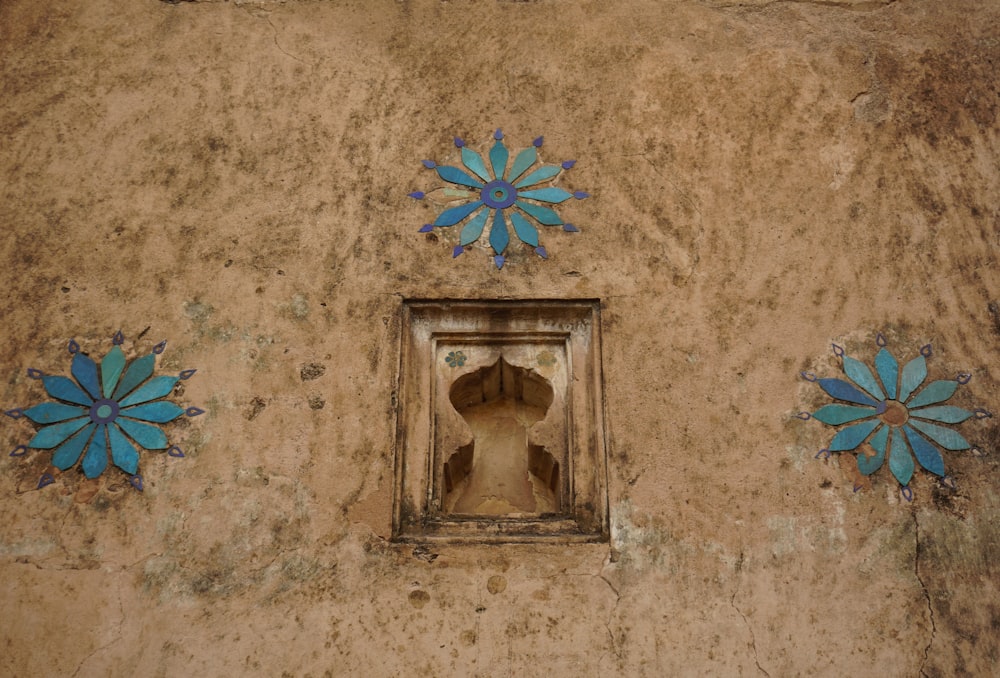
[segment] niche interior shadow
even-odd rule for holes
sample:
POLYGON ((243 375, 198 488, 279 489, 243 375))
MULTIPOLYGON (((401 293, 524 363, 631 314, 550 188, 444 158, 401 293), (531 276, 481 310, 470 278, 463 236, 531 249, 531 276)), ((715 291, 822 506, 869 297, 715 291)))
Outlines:
POLYGON ((533 424, 544 419, 554 397, 553 389, 546 379, 531 371, 508 364, 502 357, 493 364, 461 377, 451 386, 449 397, 452 404, 472 430, 473 441, 454 452, 444 464, 444 512, 452 514, 496 515, 514 516, 551 514, 559 512, 559 463, 544 447, 530 442, 529 431, 533 424))

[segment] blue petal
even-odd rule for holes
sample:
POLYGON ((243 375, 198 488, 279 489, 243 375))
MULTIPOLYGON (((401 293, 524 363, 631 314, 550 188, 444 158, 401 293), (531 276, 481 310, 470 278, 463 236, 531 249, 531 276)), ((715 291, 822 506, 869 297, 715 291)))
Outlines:
POLYGON ((912 410, 908 413, 912 417, 916 417, 924 419, 928 419, 944 423, 949 423, 953 424, 960 423, 972 417, 974 413, 961 408, 950 406, 936 406, 916 410, 912 410))
POLYGON ((113 463, 131 476, 137 472, 139 456, 138 452, 128 439, 123 435, 117 426, 113 425, 108 427, 108 433, 113 463))
POLYGON ((885 458, 888 436, 891 429, 887 426, 882 426, 869 441, 870 446, 875 450, 876 454, 873 458, 861 453, 856 458, 858 469, 864 475, 870 475, 879 469, 883 463, 885 458))
POLYGON ((830 395, 837 399, 864 405, 876 406, 878 403, 870 397, 859 390, 851 384, 839 379, 827 378, 817 380, 820 387, 830 395))
POLYGON ((85 408, 57 403, 49 403, 45 402, 23 411, 23 414, 36 423, 45 424, 49 424, 87 415, 88 410, 85 408))
POLYGON ((503 179, 506 166, 509 155, 508 150, 498 138, 489 154, 490 160, 495 179, 503 179))
POLYGON ((71 372, 81 386, 95 399, 99 399, 101 396, 100 386, 98 380, 96 364, 88 357, 80 353, 74 355, 71 367, 71 372))
POLYGON ((558 225, 563 223, 561 219, 557 213, 549 208, 542 206, 518 200, 515 204, 520 209, 524 211, 541 223, 545 225, 558 225))
POLYGON ((54 398, 65 401, 87 406, 93 405, 94 400, 81 389, 75 382, 64 376, 46 376, 42 378, 44 387, 48 394, 54 398))
POLYGON ((125 356, 119 345, 115 345, 102 360, 101 367, 102 390, 105 398, 111 398, 126 363, 125 356))
POLYGON ((513 182, 531 166, 536 162, 537 156, 537 149, 533 146, 519 152, 510 171, 507 181, 513 182))
POLYGON ((910 402, 906 404, 908 408, 914 408, 946 401, 955 393, 959 384, 954 380, 939 380, 931 383, 913 398, 910 402))
POLYGON ((874 416, 876 411, 868 407, 862 407, 834 404, 830 404, 822 407, 811 416, 824 423, 831 425, 838 425, 874 416))
POLYGON ((514 186, 519 189, 530 186, 552 178, 560 173, 561 169, 559 166, 546 165, 541 167, 530 173, 522 180, 514 186))
POLYGON ((45 427, 39 430, 27 446, 36 449, 50 449, 56 447, 82 428, 90 421, 89 417, 83 417, 81 418, 67 421, 45 427))
POLYGON ((915 468, 913 458, 907 445, 903 435, 896 431, 893 436, 891 446, 889 460, 889 466, 890 470, 900 484, 904 486, 908 485, 912 477, 915 468))
POLYGON ((440 177, 446 181, 456 184, 476 188, 482 188, 483 184, 475 180, 460 169, 450 166, 437 166, 437 172, 440 177))
POLYGON ((478 200, 473 202, 448 209, 441 213, 435 221, 433 226, 451 226, 460 222, 482 206, 484 201, 478 200))
POLYGON ((464 247, 478 240, 481 235, 490 213, 489 209, 483 209, 464 226, 461 232, 460 239, 460 246, 464 247))
POLYGON ((538 230, 519 214, 512 211, 510 217, 515 232, 518 238, 523 242, 533 247, 538 247, 538 230))
POLYGON ((899 402, 905 402, 912 392, 921 385, 927 376, 926 365, 926 360, 922 354, 909 362, 903 368, 900 388, 898 398, 899 402))
POLYGON ((101 475, 107 466, 107 454, 106 425, 99 425, 83 459, 82 468, 87 478, 95 478, 101 475))
POLYGON ((945 470, 943 459, 937 449, 929 442, 910 427, 908 426, 902 426, 903 430, 916 456, 917 460, 923 468, 939 476, 944 476, 945 470))
POLYGON ((82 452, 94 431, 97 427, 97 424, 92 423, 84 428, 57 448, 53 454, 52 461, 53 465, 63 471, 67 470, 77 463, 82 452))
POLYGON ((171 401, 158 401, 135 406, 120 410, 120 414, 131 418, 149 422, 164 423, 171 421, 184 414, 185 410, 171 401))
MULTIPOLYGON (((502 210, 496 210, 490 233, 489 240, 491 246, 498 256, 503 253, 509 242, 509 235, 504 215, 502 210)), ((498 268, 502 266, 502 264, 498 264, 498 268)))
POLYGON ((892 354, 883 347, 875 357, 875 366, 889 399, 895 399, 897 390, 898 374, 899 370, 898 363, 892 354))
POLYGON ((461 148, 462 161, 465 166, 476 175, 485 181, 490 181, 490 177, 483 160, 481 156, 476 152, 463 145, 461 148))
POLYGON ((558 187, 545 187, 547 188, 525 191, 519 191, 518 196, 522 198, 526 198, 551 203, 562 203, 572 197, 572 194, 558 187))
POLYGON ((946 428, 915 419, 910 419, 908 424, 926 435, 947 450, 960 450, 969 449, 972 447, 963 436, 954 430, 946 428))
POLYGON ((877 419, 850 426, 839 431, 830 443, 829 449, 831 452, 852 450, 858 447, 868 436, 877 427, 882 423, 877 419))
POLYGON ((115 421, 129 436, 143 447, 147 449, 166 449, 168 445, 166 436, 160 428, 156 427, 123 417, 119 417, 115 421))
POLYGON ((126 395, 138 386, 152 375, 155 365, 155 355, 151 353, 135 360, 129 366, 117 387, 113 397, 117 400, 126 395))
POLYGON ((852 381, 870 394, 877 400, 885 400, 886 396, 878 384, 869 368, 864 364, 859 361, 848 356, 842 356, 844 372, 852 381))

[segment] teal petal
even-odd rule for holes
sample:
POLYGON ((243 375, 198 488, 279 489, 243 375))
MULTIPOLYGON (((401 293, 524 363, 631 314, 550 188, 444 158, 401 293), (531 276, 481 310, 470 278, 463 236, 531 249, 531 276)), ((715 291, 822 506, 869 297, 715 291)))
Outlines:
POLYGON ((107 454, 106 425, 99 425, 88 447, 81 466, 87 478, 95 478, 101 475, 107 466, 107 454))
POLYGON ((118 400, 129 393, 152 375, 155 365, 155 355, 151 353, 135 360, 131 364, 125 372, 124 376, 118 384, 113 397, 118 400))
POLYGON ((89 407, 95 401, 81 389, 75 382, 64 376, 45 376, 42 380, 45 389, 50 396, 57 399, 82 405, 89 407))
POLYGON ((95 400, 101 398, 101 392, 97 374, 97 365, 88 357, 80 353, 76 353, 71 364, 71 372, 78 382, 95 400))
POLYGON ((438 166, 436 169, 440 177, 446 181, 456 184, 474 188, 482 188, 483 184, 477 181, 461 170, 457 168, 449 166, 438 166))
POLYGON ((910 419, 908 425, 923 433, 944 448, 948 450, 960 450, 969 449, 972 447, 965 438, 957 432, 951 429, 943 427, 916 419, 910 419))
POLYGON ((895 399, 897 390, 898 374, 899 370, 898 363, 892 354, 883 347, 875 357, 875 366, 889 399, 895 399))
POLYGON ((872 420, 850 426, 839 431, 830 443, 829 451, 833 452, 855 450, 868 436, 877 427, 882 423, 877 419, 872 420))
POLYGON ((953 424, 960 423, 974 416, 973 412, 960 408, 952 406, 936 406, 916 410, 912 410, 908 413, 911 417, 915 417, 953 424))
POLYGON ((36 423, 43 424, 49 424, 87 415, 88 411, 86 408, 58 403, 50 403, 46 402, 32 407, 23 411, 23 414, 36 423))
POLYGON ((94 431, 97 428, 97 424, 91 423, 62 444, 54 451, 52 459, 52 464, 63 472, 77 463, 82 452, 94 431))
POLYGON ((904 486, 908 485, 912 477, 915 467, 913 458, 903 436, 898 431, 893 434, 890 452, 889 461, 889 466, 890 470, 900 484, 904 486))
POLYGON ((502 141, 497 140, 489 154, 490 160, 495 179, 503 179, 509 155, 509 153, 502 141))
POLYGON ((910 427, 904 426, 902 427, 918 461, 923 468, 939 476, 944 476, 945 470, 943 459, 937 449, 929 442, 910 427))
POLYGON ((828 425, 838 425, 874 416, 876 411, 870 407, 862 407, 834 404, 830 404, 822 407, 811 415, 816 419, 828 425))
POLYGON ((906 404, 908 408, 914 408, 946 401, 955 393, 959 384, 954 380, 939 380, 931 383, 906 404))
POLYGON ((111 398, 124 368, 126 363, 125 356, 119 345, 115 345, 102 360, 101 367, 102 390, 105 398, 111 398))
POLYGON ((460 239, 460 245, 465 246, 477 241, 481 235, 490 213, 490 209, 483 209, 464 226, 461 232, 460 239))
POLYGON ((482 158, 478 153, 463 146, 461 150, 462 162, 467 168, 484 181, 490 181, 490 177, 482 158))
POLYGON ((863 363, 846 355, 842 356, 844 372, 852 381, 870 394, 877 400, 881 401, 886 399, 884 392, 879 386, 874 376, 869 368, 863 363))
POLYGON ((489 241, 491 246, 497 255, 501 255, 509 243, 509 235, 504 214, 502 210, 496 210, 489 237, 489 241))
POLYGON ((544 225, 558 225, 563 223, 562 220, 554 210, 546 207, 518 200, 515 204, 519 208, 531 216, 544 225))
POLYGON ((532 146, 519 152, 510 171, 509 177, 507 179, 508 182, 513 182, 531 166, 537 161, 537 152, 536 147, 532 146))
POLYGON ((880 468, 884 462, 890 428, 887 426, 882 426, 869 441, 870 446, 875 450, 876 456, 870 457, 864 454, 859 454, 856 458, 858 469, 862 474, 867 476, 872 474, 880 468))
POLYGON ((433 226, 451 226, 458 223, 480 208, 483 204, 483 200, 479 200, 448 209, 441 213, 434 222, 433 226))
POLYGON ((130 475, 134 475, 137 471, 139 458, 139 453, 132 444, 121 432, 117 426, 112 425, 108 427, 108 436, 110 444, 112 459, 115 465, 130 475))
POLYGON ((899 402, 905 402, 910 395, 915 390, 921 385, 927 376, 926 363, 924 356, 920 355, 906 364, 903 369, 901 383, 898 398, 899 402))
POLYGON ((159 376, 150 380, 127 397, 121 400, 119 404, 122 407, 139 404, 157 399, 165 396, 171 392, 174 386, 178 381, 180 377, 168 376, 159 376))
POLYGON ((120 415, 144 421, 158 423, 165 423, 171 421, 184 414, 185 410, 174 403, 167 401, 157 401, 131 407, 120 410, 120 415))
POLYGON ((90 421, 89 417, 82 417, 78 419, 75 419, 52 425, 41 428, 27 445, 29 448, 40 449, 51 449, 62 443, 68 438, 82 428, 90 421))
POLYGON ((522 180, 514 186, 519 189, 540 183, 552 178, 560 173, 562 167, 556 166, 543 166, 530 173, 522 180))
POLYGON ((519 214, 512 211, 510 217, 516 235, 521 241, 533 247, 538 247, 538 230, 519 214))
POLYGON ((558 187, 547 187, 541 189, 517 192, 519 197, 551 203, 562 203, 572 197, 572 194, 558 187))
POLYGON ((168 445, 166 436, 160 428, 156 427, 123 417, 119 417, 114 421, 126 433, 141 446, 147 449, 166 449, 168 445))

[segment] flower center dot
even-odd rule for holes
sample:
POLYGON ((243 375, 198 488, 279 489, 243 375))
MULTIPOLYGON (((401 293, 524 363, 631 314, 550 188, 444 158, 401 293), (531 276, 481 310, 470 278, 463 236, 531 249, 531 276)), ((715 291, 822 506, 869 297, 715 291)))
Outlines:
POLYGON ((112 408, 108 405, 102 405, 98 407, 96 413, 98 417, 103 419, 109 417, 112 412, 112 408))
POLYGON ((901 403, 891 400, 883 402, 884 409, 879 416, 882 422, 895 427, 901 426, 907 422, 909 417, 907 408, 901 403))

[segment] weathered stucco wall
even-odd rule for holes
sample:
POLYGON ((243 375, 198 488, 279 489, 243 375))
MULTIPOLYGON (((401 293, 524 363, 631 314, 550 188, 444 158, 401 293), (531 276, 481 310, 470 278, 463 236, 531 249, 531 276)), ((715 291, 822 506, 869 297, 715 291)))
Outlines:
MULTIPOLYGON (((995 675, 1000 669, 1000 436, 995 419, 968 421, 959 428, 979 449, 945 455, 955 491, 918 472, 908 504, 885 468, 859 493, 852 492, 851 457, 813 460, 833 431, 792 415, 824 401, 798 371, 837 376, 831 340, 870 360, 879 329, 901 359, 933 340, 932 375, 974 374, 955 404, 998 408, 1000 193, 1000 5, 989 0, 828 2, 649 0, 207 2, 9 0, 0 4, 0 244, 3 261, 3 408, 37 403, 45 395, 24 369, 66 374, 69 337, 98 358, 121 328, 132 356, 167 338, 161 370, 200 369, 175 400, 207 409, 201 417, 166 426, 188 457, 143 456, 144 494, 115 471, 89 482, 73 470, 34 490, 52 455, 41 451, 0 462, 0 605, 4 611, 0 673, 13 676, 192 675, 995 675), (407 298, 601 298, 612 543, 568 546, 405 546, 390 542, 400 301, 407 298), (405 194, 432 185, 420 159, 455 160, 455 135, 482 149, 498 126, 519 147, 544 134, 546 159, 579 161, 564 183, 593 197, 561 208, 581 233, 545 233, 550 260, 517 255, 499 272, 481 250, 452 260, 445 236, 415 232, 433 211, 405 194)), ((0 435, 7 450, 29 439, 30 424, 6 419, 0 435)))

